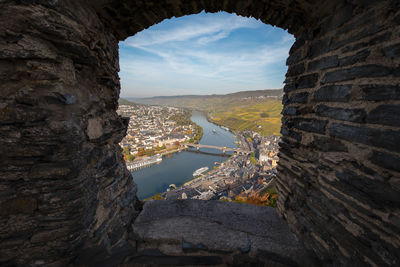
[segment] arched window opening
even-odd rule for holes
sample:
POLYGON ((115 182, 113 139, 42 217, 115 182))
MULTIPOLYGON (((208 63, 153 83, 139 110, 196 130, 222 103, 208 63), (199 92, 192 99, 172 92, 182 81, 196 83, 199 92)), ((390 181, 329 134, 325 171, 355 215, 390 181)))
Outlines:
POLYGON ((138 185, 138 198, 143 199, 193 199, 214 200, 276 206, 276 194, 275 183, 280 135, 283 86, 284 76, 287 70, 285 62, 288 52, 294 41, 294 37, 282 29, 273 27, 253 18, 247 18, 224 12, 214 13, 203 13, 166 20, 140 32, 120 43, 121 87, 120 114, 131 118, 126 135, 121 143, 125 160, 134 180, 138 185))

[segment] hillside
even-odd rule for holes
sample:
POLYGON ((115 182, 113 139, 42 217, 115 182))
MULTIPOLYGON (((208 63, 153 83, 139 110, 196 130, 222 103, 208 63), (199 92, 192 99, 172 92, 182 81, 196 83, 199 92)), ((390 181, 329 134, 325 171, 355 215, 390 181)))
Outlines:
POLYGON ((249 100, 240 102, 232 103, 228 106, 218 108, 209 112, 211 119, 217 124, 225 126, 233 129, 242 131, 245 130, 250 130, 262 134, 266 136, 271 135, 279 135, 280 133, 282 104, 280 99, 263 99, 261 100, 249 100))
POLYGON ((173 106, 204 111, 210 114, 210 118, 216 123, 237 130, 251 130, 266 135, 272 135, 279 134, 281 123, 281 114, 282 106, 281 102, 282 92, 281 88, 276 90, 267 90, 245 91, 223 95, 195 95, 173 96, 166 96, 147 98, 143 98, 131 99, 137 103, 166 106, 173 106))
POLYGON ((121 98, 118 100, 119 105, 126 105, 133 106, 137 106, 137 104, 129 100, 128 100, 121 98))
POLYGON ((281 98, 282 94, 282 89, 272 89, 268 90, 244 91, 223 95, 194 95, 172 96, 162 96, 147 98, 134 98, 128 99, 137 103, 146 104, 166 106, 171 106, 180 107, 199 110, 204 111, 208 111, 213 110, 217 108, 222 105, 228 105, 236 103, 239 101, 241 101, 260 98, 260 99, 267 98, 281 98))

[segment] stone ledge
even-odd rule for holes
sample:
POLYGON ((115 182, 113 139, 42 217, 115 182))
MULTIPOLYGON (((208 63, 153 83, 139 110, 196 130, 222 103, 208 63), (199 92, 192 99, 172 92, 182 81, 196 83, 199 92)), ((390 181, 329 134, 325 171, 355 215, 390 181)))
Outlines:
MULTIPOLYGON (((238 256, 244 262, 256 261, 279 266, 312 266, 314 261, 294 234, 289 229, 285 222, 279 218, 274 208, 251 205, 213 201, 189 200, 159 200, 146 202, 142 211, 134 222, 133 229, 136 236, 138 253, 141 254, 151 250, 159 251, 161 259, 166 257, 191 256, 195 257, 218 256, 224 264, 237 265, 238 256)), ((133 264, 137 260, 142 261, 141 257, 131 257, 128 261, 133 264)))

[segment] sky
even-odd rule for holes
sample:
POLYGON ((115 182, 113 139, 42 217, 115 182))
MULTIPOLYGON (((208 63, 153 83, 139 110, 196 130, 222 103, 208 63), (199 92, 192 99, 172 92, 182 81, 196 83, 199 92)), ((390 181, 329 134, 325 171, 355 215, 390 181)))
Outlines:
POLYGON ((121 97, 150 97, 155 96, 224 94, 241 91, 251 90, 274 89, 282 88, 287 69, 285 62, 290 48, 294 42, 294 37, 282 29, 270 26, 252 18, 246 18, 224 12, 214 13, 202 13, 165 20, 128 38, 119 44, 121 91, 121 97))

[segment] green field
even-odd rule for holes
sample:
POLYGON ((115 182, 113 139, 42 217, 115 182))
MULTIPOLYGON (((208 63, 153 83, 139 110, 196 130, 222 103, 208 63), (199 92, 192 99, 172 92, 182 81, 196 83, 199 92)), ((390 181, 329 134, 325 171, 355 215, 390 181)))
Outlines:
POLYGON ((247 101, 244 103, 233 103, 227 108, 219 108, 209 111, 212 120, 218 124, 237 130, 243 131, 244 130, 250 130, 266 136, 271 135, 280 135, 281 119, 281 114, 282 106, 281 99, 265 99, 267 100, 251 101, 247 101))

